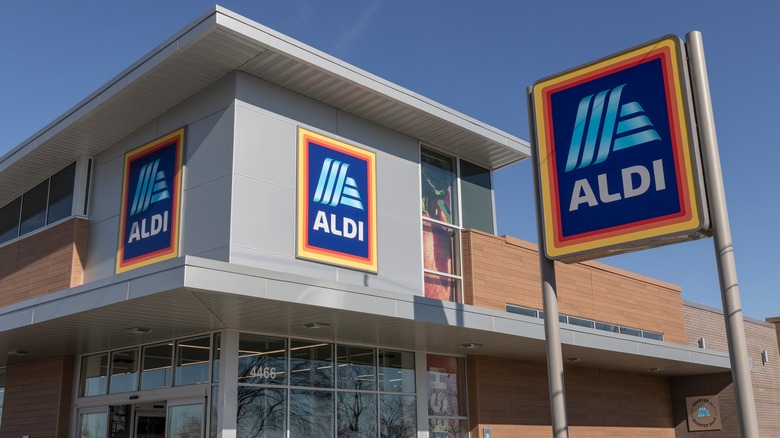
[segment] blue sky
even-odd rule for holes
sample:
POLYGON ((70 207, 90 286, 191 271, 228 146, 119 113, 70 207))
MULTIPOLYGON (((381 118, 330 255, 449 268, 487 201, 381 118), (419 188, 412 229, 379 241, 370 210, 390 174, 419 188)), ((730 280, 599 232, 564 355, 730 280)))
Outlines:
MULTIPOLYGON (((702 32, 707 62, 743 307, 747 316, 762 319, 780 315, 778 248, 778 164, 780 160, 780 138, 775 131, 780 123, 780 25, 780 1, 687 0, 640 2, 631 1, 417 0, 252 0, 225 0, 221 5, 361 68, 526 140, 529 136, 524 89, 539 79, 667 34, 683 36, 694 29, 702 32)), ((3 24, 0 28, 0 155, 15 147, 214 5, 203 0, 24 1, 3 3, 3 24)), ((606 263, 682 286, 684 299, 720 308, 721 304, 712 238, 599 260, 606 263)), ((536 242, 530 162, 523 162, 497 172, 495 178, 499 232, 536 242)))

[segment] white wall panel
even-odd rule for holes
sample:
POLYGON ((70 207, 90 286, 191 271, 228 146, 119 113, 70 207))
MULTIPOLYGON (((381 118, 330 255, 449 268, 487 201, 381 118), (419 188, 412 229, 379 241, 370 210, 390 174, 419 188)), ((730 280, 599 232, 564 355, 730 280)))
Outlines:
POLYGON ((418 167, 419 151, 417 140, 281 88, 248 76, 239 75, 237 84, 234 191, 231 243, 231 262, 267 269, 272 269, 361 286, 367 286, 417 295, 422 293, 421 258, 408 256, 421 254, 419 183, 418 167), (363 272, 295 258, 296 218, 297 130, 299 125, 376 153, 377 172, 378 254, 378 274, 367 274, 363 272))
POLYGON ((233 113, 232 109, 234 80, 232 75, 192 97, 157 119, 151 120, 144 126, 95 157, 92 186, 91 184, 87 258, 85 266, 85 283, 114 275, 118 240, 124 154, 184 126, 186 130, 184 149, 185 176, 183 186, 180 254, 222 254, 222 260, 227 260, 227 251, 214 251, 226 247, 229 241, 233 129, 233 113))

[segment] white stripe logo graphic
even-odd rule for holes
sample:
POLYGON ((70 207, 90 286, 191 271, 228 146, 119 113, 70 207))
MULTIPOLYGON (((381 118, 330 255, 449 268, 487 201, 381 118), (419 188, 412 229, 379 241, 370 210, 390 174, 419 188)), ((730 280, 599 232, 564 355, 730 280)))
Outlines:
POLYGON ((612 89, 602 91, 595 95, 586 96, 579 103, 566 165, 565 172, 586 167, 593 164, 598 164, 605 161, 611 152, 628 148, 661 139, 638 101, 620 105, 621 94, 626 84, 622 84, 612 89), (620 111, 618 116, 618 107, 620 111))
POLYGON ((323 163, 318 182, 313 199, 313 202, 329 205, 334 207, 340 204, 363 210, 364 209, 356 182, 353 178, 346 176, 349 164, 334 160, 330 158, 326 158, 323 163))
POLYGON ((159 201, 170 198, 170 193, 169 193, 164 171, 158 170, 160 159, 144 164, 141 168, 130 214, 132 216, 144 212, 149 209, 150 205, 159 201))

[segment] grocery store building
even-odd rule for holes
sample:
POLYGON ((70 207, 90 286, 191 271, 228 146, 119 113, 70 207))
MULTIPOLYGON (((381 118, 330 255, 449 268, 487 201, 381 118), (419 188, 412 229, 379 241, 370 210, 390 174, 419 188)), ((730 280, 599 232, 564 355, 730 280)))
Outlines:
MULTIPOLYGON (((528 143, 217 6, 170 38, 0 160, 0 366, 3 370, 0 438, 79 437, 548 437, 551 430, 538 260, 535 245, 496 233, 492 172, 530 157, 528 143)), ((557 266, 568 413, 571 437, 731 437, 739 434, 722 313, 682 299, 680 287, 593 261, 557 266)), ((780 436, 780 359, 774 323, 745 319, 761 436, 780 436)))

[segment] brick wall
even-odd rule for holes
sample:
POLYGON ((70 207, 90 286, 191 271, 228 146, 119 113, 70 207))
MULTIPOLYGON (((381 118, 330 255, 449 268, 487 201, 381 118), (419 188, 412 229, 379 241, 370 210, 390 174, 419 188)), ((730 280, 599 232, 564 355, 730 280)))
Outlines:
MULTIPOLYGON (((669 382, 662 376, 629 374, 568 365, 565 370, 565 380, 570 437, 575 438, 600 437, 675 437, 669 382)), ((474 356, 468 358, 469 386, 468 391, 472 436, 481 437, 484 427, 491 427, 494 438, 511 437, 548 437, 552 435, 546 364, 540 363, 474 356)))
POLYGON ((81 218, 75 218, 32 234, 4 246, 0 247, 0 307, 56 291, 65 289, 82 284, 84 267, 88 220, 81 218))
MULTIPOLYGON (((748 356, 752 364, 751 375, 760 435, 764 437, 780 437, 780 359, 776 329, 773 324, 746 318, 744 319, 748 356), (769 362, 764 363, 761 356, 762 351, 768 351, 769 362)), ((737 418, 731 374, 726 372, 725 375, 682 377, 673 380, 673 398, 678 437, 697 436, 697 433, 689 433, 685 421, 685 397, 701 395, 718 395, 723 417, 723 430, 719 432, 708 432, 707 437, 739 437, 739 427, 737 418)), ((684 310, 688 345, 697 347, 699 338, 705 339, 707 349, 724 352, 728 352, 724 315, 720 310, 692 303, 685 303, 684 310)))
MULTIPOLYGON (((556 270, 560 313, 620 325, 664 333, 666 342, 685 344, 686 340, 682 303, 681 290, 678 286, 652 279, 596 262, 569 264, 556 263, 556 270)), ((499 237, 473 230, 464 230, 463 235, 463 257, 464 295, 466 303, 504 311, 506 303, 542 310, 538 257, 536 246, 512 237, 499 237)))
POLYGON ((0 438, 18 438, 25 435, 35 438, 39 437, 66 438, 68 434, 71 394, 73 378, 73 358, 65 356, 29 362, 10 364, 7 369, 3 416, 0 426, 0 438))

